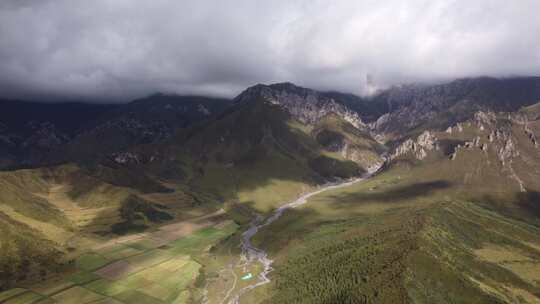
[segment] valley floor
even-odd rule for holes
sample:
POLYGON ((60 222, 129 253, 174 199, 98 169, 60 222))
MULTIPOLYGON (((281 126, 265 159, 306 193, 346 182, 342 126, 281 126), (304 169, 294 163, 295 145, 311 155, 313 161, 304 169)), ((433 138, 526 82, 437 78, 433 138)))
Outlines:
POLYGON ((191 299, 203 299, 203 283, 196 281, 200 278, 201 266, 198 258, 207 254, 210 247, 218 241, 231 235, 237 228, 236 224, 223 218, 223 210, 188 221, 165 225, 153 231, 105 240, 95 245, 92 249, 76 259, 74 270, 68 275, 57 276, 40 283, 13 289, 0 293, 0 303, 12 304, 35 303, 185 303, 191 299))

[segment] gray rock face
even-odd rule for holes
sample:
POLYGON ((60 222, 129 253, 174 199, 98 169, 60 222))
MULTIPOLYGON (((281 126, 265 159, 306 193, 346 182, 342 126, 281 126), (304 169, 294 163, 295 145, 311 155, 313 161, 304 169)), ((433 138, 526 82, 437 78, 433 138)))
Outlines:
POLYGON ((128 163, 139 164, 141 161, 138 155, 134 153, 128 152, 120 152, 122 153, 117 153, 112 155, 115 162, 121 164, 130 164, 128 163))
POLYGON ((197 109, 199 112, 207 116, 210 115, 211 115, 211 111, 207 109, 204 105, 200 104, 198 104, 197 109))
POLYGON ((509 161, 514 157, 519 156, 519 152, 516 148, 514 143, 511 137, 509 136, 505 136, 504 145, 499 149, 498 154, 499 158, 503 164, 504 164, 509 161))
POLYGON ((497 113, 490 111, 478 111, 468 120, 454 125, 448 128, 445 132, 447 134, 453 134, 455 140, 462 141, 462 144, 458 144, 448 158, 454 160, 462 153, 470 153, 476 150, 482 152, 482 157, 486 158, 488 164, 493 157, 500 163, 501 173, 516 182, 522 192, 526 191, 527 177, 530 172, 515 164, 528 163, 533 168, 536 166, 534 153, 525 146, 531 144, 521 140, 521 130, 531 140, 533 147, 537 148, 534 131, 536 125, 536 121, 530 122, 526 116, 515 112, 501 112, 497 113))
POLYGON ((300 121, 307 124, 315 124, 322 118, 330 113, 336 114, 359 129, 366 129, 366 125, 362 121, 357 113, 349 109, 345 106, 337 102, 333 99, 325 96, 316 91, 310 89, 302 88, 290 83, 279 83, 281 84, 265 85, 260 84, 249 88, 234 99, 236 103, 248 102, 254 100, 263 99, 273 104, 279 105, 286 109, 291 115, 300 121))
POLYGON ((479 111, 474 114, 474 121, 476 124, 480 129, 480 130, 484 130, 484 126, 487 125, 492 125, 496 123, 496 115, 494 112, 490 111, 485 112, 483 111, 479 111))
POLYGON ((532 130, 526 125, 524 128, 524 131, 527 135, 529 139, 537 149, 538 147, 538 142, 536 136, 532 130))
POLYGON ((530 124, 530 120, 528 116, 524 114, 518 113, 512 113, 511 115, 510 113, 508 119, 514 123, 521 126, 522 127, 524 132, 527 136, 533 145, 537 148, 539 148, 538 141, 536 136, 534 132, 530 127, 529 124, 530 124))
POLYGON ((482 124, 486 124, 493 119, 492 112, 514 112, 522 106, 533 104, 540 100, 540 78, 527 78, 505 79, 483 78, 461 79, 446 84, 434 85, 411 85, 397 86, 384 91, 374 97, 374 102, 381 102, 389 105, 389 112, 381 116, 374 122, 369 125, 376 133, 387 138, 391 137, 398 138, 405 132, 424 124, 430 124, 430 128, 442 128, 443 130, 459 121, 465 121, 473 118, 482 124))
POLYGON ((140 153, 133 151, 122 151, 124 152, 113 153, 109 155, 109 159, 110 159, 116 163, 122 165, 138 165, 151 163, 158 160, 162 159, 161 155, 157 151, 150 154, 140 153))
POLYGON ((433 150, 439 150, 438 141, 434 134, 429 131, 425 131, 417 137, 416 140, 408 139, 398 146, 390 156, 390 159, 394 159, 400 156, 404 155, 408 153, 412 153, 417 159, 422 160, 427 156, 427 152, 433 150))

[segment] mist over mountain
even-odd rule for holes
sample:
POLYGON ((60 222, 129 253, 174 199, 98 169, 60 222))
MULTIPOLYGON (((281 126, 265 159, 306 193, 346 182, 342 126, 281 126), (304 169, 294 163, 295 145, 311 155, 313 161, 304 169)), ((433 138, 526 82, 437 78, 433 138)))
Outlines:
POLYGON ((156 92, 218 96, 231 98, 253 84, 289 81, 323 91, 335 90, 365 95, 377 89, 405 83, 426 82, 447 82, 461 77, 538 75, 540 71, 540 44, 535 36, 540 30, 540 23, 534 13, 540 9, 540 4, 534 0, 526 0, 519 3, 504 1, 431 1, 417 0, 404 3, 395 0, 382 3, 370 1, 345 1, 329 4, 325 1, 275 1, 265 4, 244 0, 234 5, 171 0, 120 2, 102 0, 80 3, 67 0, 37 1, 3 0, 0 9, 0 87, 3 96, 11 99, 80 100, 106 102, 125 102, 156 92))

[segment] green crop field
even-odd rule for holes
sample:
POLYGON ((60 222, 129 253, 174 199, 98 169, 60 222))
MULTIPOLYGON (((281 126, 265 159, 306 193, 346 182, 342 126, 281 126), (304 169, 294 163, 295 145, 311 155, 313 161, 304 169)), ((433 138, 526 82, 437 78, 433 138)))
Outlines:
POLYGON ((25 304, 36 303, 187 303, 201 296, 200 286, 196 284, 202 266, 197 260, 206 254, 206 250, 217 242, 233 233, 237 228, 235 224, 229 222, 221 228, 204 228, 157 248, 141 246, 141 243, 153 241, 145 239, 120 244, 93 252, 89 252, 76 259, 74 272, 61 278, 28 286, 24 288, 15 288, 0 293, 0 302, 25 304), (126 265, 126 267, 115 267, 115 265, 126 265))

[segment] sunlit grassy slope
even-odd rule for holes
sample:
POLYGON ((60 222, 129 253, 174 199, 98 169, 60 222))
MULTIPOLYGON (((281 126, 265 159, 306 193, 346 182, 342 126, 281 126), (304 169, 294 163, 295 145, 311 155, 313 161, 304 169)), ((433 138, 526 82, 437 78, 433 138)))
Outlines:
POLYGON ((157 304, 199 302, 204 295, 203 290, 204 285, 200 278, 201 264, 197 261, 205 256, 209 247, 234 232, 236 228, 235 224, 229 221, 216 226, 199 229, 184 235, 173 235, 179 230, 171 230, 172 226, 166 226, 151 235, 105 243, 97 247, 76 259, 70 273, 52 278, 40 283, 21 288, 16 288, 0 293, 0 302, 5 303, 152 303, 157 304))
POLYGON ((537 303, 540 290, 540 230, 533 224, 520 220, 512 219, 505 215, 482 207, 486 202, 477 201, 475 193, 464 194, 457 186, 443 180, 423 180, 417 176, 419 171, 393 170, 362 184, 325 193, 314 197, 303 207, 289 212, 258 236, 257 242, 269 250, 276 258, 276 271, 273 275, 274 281, 264 294, 251 298, 254 303, 266 298, 268 303, 537 303))
POLYGON ((2 288, 13 286, 19 282, 30 282, 46 278, 71 267, 71 261, 100 242, 128 233, 138 232, 176 219, 185 220, 213 212, 221 208, 216 204, 207 203, 200 206, 195 205, 196 196, 185 190, 185 186, 164 185, 141 172, 136 172, 126 169, 116 169, 104 166, 87 167, 71 164, 56 167, 0 172, 0 182, 2 189, 0 193, 0 228, 3 232, 0 236, 2 251, 0 256, 1 284, 2 288))

